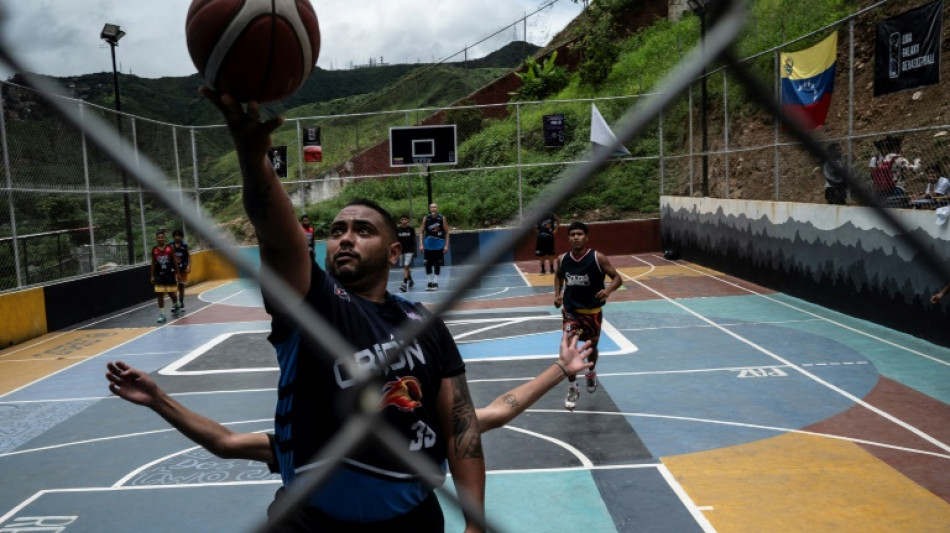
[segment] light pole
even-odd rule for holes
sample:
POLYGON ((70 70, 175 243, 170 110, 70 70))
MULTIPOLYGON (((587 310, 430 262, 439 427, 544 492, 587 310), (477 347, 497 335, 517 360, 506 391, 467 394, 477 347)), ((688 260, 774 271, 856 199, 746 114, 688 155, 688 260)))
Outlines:
MULTIPOLYGON (((701 90, 701 109, 702 155, 702 178, 701 187, 703 196, 708 198, 709 194, 708 169, 708 122, 707 109, 708 105, 707 90, 707 69, 705 61, 702 68, 701 90)), ((700 46, 704 48, 704 44, 706 29, 706 14, 709 6, 715 0, 687 0, 687 3, 694 13, 700 17, 700 33, 701 41, 700 46)))
MULTIPOLYGON (((117 127, 118 132, 121 138, 123 128, 122 127, 120 96, 115 49, 119 41, 125 34, 118 25, 106 23, 99 36, 110 45, 113 69, 113 79, 116 115, 117 127)), ((132 266, 135 262, 134 243, 132 233, 131 217, 130 208, 130 199, 128 191, 127 177, 124 172, 120 168, 120 173, 122 184, 124 190, 123 197, 125 225, 128 254, 128 264, 132 266)))

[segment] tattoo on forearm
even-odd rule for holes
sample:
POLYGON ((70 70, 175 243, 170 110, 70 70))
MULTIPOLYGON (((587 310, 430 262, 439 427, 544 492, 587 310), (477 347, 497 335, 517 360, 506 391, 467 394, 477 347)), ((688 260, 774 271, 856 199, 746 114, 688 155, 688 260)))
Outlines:
POLYGON ((518 408, 521 405, 516 395, 511 393, 507 393, 499 397, 499 398, 503 403, 514 409, 518 408))
POLYGON ((462 458, 473 458, 480 459, 484 458, 480 438, 480 434, 477 424, 477 420, 465 376, 453 377, 454 389, 451 414, 452 426, 452 431, 457 457, 462 458))

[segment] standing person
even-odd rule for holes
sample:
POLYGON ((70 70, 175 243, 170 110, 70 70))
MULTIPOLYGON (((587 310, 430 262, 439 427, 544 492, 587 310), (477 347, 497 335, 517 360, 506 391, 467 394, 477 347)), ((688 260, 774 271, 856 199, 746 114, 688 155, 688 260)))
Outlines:
POLYGON ((422 224, 422 242, 419 249, 424 253, 423 259, 428 282, 426 291, 434 291, 438 289, 440 270, 444 263, 444 254, 449 252, 449 231, 446 217, 438 212, 438 207, 435 202, 429 205, 429 212, 424 218, 422 224))
POLYGON ((399 260, 399 264, 403 269, 403 280, 399 288, 401 292, 405 292, 410 288, 414 286, 414 281, 411 274, 411 268, 417 246, 415 229, 409 225, 409 215, 402 215, 400 219, 400 224, 397 229, 397 236, 402 249, 402 253, 399 260))
MULTIPOLYGON (((836 205, 846 205, 848 194, 848 184, 843 176, 839 175, 834 168, 831 160, 823 162, 823 173, 826 180, 825 189, 825 196, 827 204, 836 205)), ((840 165, 842 162, 842 151, 840 145, 836 144, 832 144, 829 148, 833 160, 840 165)))
MULTIPOLYGON (((485 467, 479 431, 459 351, 443 322, 438 320, 399 354, 395 364, 382 364, 397 328, 407 320, 420 320, 427 312, 423 307, 386 292, 389 270, 401 253, 392 216, 370 200, 355 200, 342 209, 331 223, 327 244, 326 271, 309 259, 291 203, 266 156, 272 133, 283 121, 280 116, 262 123, 257 103, 248 103, 246 109, 232 98, 205 87, 201 89, 225 117, 236 147, 243 178, 244 207, 257 233, 262 260, 358 350, 346 355, 368 371, 378 372, 386 383, 381 389, 380 416, 407 440, 409 451, 450 469, 456 490, 480 509, 484 506, 485 467)), ((371 442, 349 454, 315 491, 306 496, 305 504, 294 511, 293 531, 313 530, 443 531, 445 518, 430 483, 397 460, 377 443, 371 442)), ((280 369, 275 426, 276 457, 285 487, 294 481, 299 473, 313 467, 308 461, 337 435, 345 423, 336 407, 339 398, 359 382, 337 362, 326 360, 324 349, 305 336, 292 318, 273 306, 265 291, 265 308, 273 315, 269 340, 275 348, 280 369)), ((466 516, 467 531, 481 530, 471 516, 466 516)))
MULTIPOLYGON (((575 221, 568 228, 568 238, 571 250, 560 256, 555 277, 555 307, 561 308, 563 329, 567 332, 577 334, 581 340, 589 340, 592 344, 592 352, 588 359, 593 364, 586 374, 586 388, 589 393, 594 393, 598 385, 595 369, 599 353, 597 347, 600 335, 603 315, 602 310, 610 294, 617 290, 621 284, 621 278, 606 256, 588 247, 588 228, 586 224, 575 221), (604 281, 606 276, 610 276, 611 280, 609 286, 605 287, 604 281)), ((569 382, 565 405, 568 410, 573 410, 579 397, 579 389, 576 383, 576 374, 568 377, 569 382)))
POLYGON ((179 272, 177 260, 173 247, 167 244, 164 230, 157 230, 156 235, 157 244, 153 248, 151 252, 150 277, 154 290, 157 295, 157 301, 160 314, 156 322, 160 324, 167 321, 164 311, 164 297, 167 292, 172 300, 172 310, 177 316, 177 295, 176 278, 179 272))
POLYGON ((177 262, 178 268, 176 277, 178 292, 177 313, 182 314, 185 310, 184 302, 185 290, 188 280, 188 275, 191 271, 190 264, 190 254, 188 245, 184 240, 183 230, 177 229, 173 231, 173 240, 172 244, 177 262))
POLYGON ((559 218, 554 212, 548 212, 537 225, 536 256, 539 258, 541 275, 546 274, 545 263, 545 259, 551 273, 554 274, 555 270, 554 262, 555 258, 555 235, 559 226, 559 218))
POLYGON ((301 226, 306 237, 307 245, 311 262, 315 259, 315 250, 314 229, 311 225, 310 217, 306 214, 302 214, 300 218, 301 226))

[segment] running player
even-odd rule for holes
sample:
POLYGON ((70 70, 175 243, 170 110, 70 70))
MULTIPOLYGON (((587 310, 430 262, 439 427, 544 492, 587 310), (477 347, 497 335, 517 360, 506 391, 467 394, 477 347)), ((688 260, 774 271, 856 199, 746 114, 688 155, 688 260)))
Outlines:
POLYGON ((416 234, 414 228, 409 225, 409 215, 402 215, 400 219, 400 224, 397 228, 397 236, 402 248, 402 252, 399 260, 399 264, 403 269, 403 280, 400 286, 400 291, 404 292, 415 285, 410 271, 415 254, 416 246, 416 234))
POLYGON ((191 271, 190 264, 190 254, 188 244, 182 240, 184 237, 182 229, 177 229, 173 231, 173 240, 172 245, 176 257, 178 268, 176 275, 178 294, 177 310, 178 314, 184 313, 185 309, 184 302, 185 290, 188 280, 188 275, 191 271))
MULTIPOLYGON (((568 333, 574 333, 582 340, 589 340, 592 344, 592 350, 588 360, 592 365, 586 374, 586 388, 589 393, 593 393, 598 386, 595 368, 598 356, 597 344, 599 340, 603 315, 602 308, 611 293, 621 286, 621 278, 606 256, 588 247, 588 228, 586 224, 574 221, 568 228, 568 240, 572 250, 560 256, 555 275, 555 307, 561 308, 563 328, 568 333), (612 282, 605 288, 604 281, 606 276, 610 276, 612 282)), ((568 376, 569 386, 564 407, 572 411, 579 397, 576 374, 568 376)))
POLYGON ((164 295, 168 293, 173 303, 172 310, 177 316, 177 304, 176 277, 179 270, 177 266, 178 264, 173 247, 167 244, 164 230, 157 230, 156 235, 157 244, 153 248, 151 254, 150 276, 157 298, 158 307, 160 312, 157 323, 165 323, 167 319, 164 313, 164 295))
POLYGON ((423 238, 419 248, 424 254, 424 264, 428 282, 426 291, 434 291, 438 289, 440 270, 444 262, 444 254, 449 252, 449 229, 446 217, 438 212, 438 207, 436 203, 432 203, 429 207, 429 212, 424 218, 422 224, 422 232, 423 238))
POLYGON ((541 275, 546 274, 545 260, 551 273, 555 273, 555 235, 559 226, 559 218, 554 212, 549 212, 544 217, 537 225, 536 256, 539 258, 541 275))

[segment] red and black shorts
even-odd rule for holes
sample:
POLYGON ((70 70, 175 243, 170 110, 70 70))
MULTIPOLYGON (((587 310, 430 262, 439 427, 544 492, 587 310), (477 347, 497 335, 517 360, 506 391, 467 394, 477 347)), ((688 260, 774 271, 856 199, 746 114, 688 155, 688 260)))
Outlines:
POLYGON ((577 334, 581 341, 592 341, 592 347, 596 349, 601 332, 603 313, 601 308, 591 309, 577 309, 570 311, 562 308, 562 322, 563 330, 570 334, 577 334))

